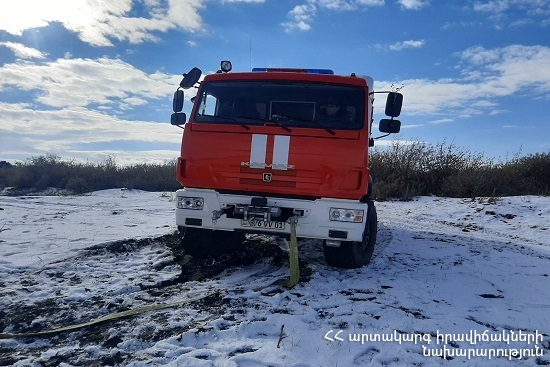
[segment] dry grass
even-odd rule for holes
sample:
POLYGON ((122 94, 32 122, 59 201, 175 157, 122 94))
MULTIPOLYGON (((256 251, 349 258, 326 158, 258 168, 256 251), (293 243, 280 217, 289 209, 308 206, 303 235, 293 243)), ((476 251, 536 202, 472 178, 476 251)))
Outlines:
MULTIPOLYGON (((415 196, 430 195, 449 197, 492 197, 522 195, 550 195, 550 152, 512 158, 505 162, 496 163, 480 154, 471 152, 446 143, 431 145, 420 142, 404 144, 395 139, 388 148, 371 151, 370 168, 375 179, 374 190, 374 198, 381 200, 392 198, 408 200, 415 196)), ((64 160, 54 155, 49 155, 30 158, 14 165, 0 161, 0 188, 10 187, 15 188, 14 192, 34 192, 52 188, 67 190, 72 193, 82 193, 111 188, 126 188, 169 192, 180 188, 180 184, 176 181, 176 162, 172 161, 161 164, 136 164, 128 166, 119 166, 112 156, 100 163, 80 163, 64 160)))
POLYGON ((181 187, 176 178, 176 166, 175 161, 158 164, 136 164, 128 166, 117 165, 113 156, 100 163, 79 163, 63 160, 54 155, 49 155, 31 158, 8 167, 0 165, 0 187, 11 187, 20 192, 27 190, 32 191, 38 191, 50 188, 55 188, 75 193, 81 193, 112 188, 119 188, 140 189, 148 191, 173 191, 181 187))
POLYGON ((419 142, 407 145, 395 140, 388 149, 376 150, 371 153, 371 170, 375 178, 374 194, 377 199, 397 198, 407 200, 415 196, 426 195, 433 195, 447 197, 462 197, 532 195, 550 195, 550 152, 513 158, 509 161, 496 163, 481 154, 458 148, 451 144, 441 143, 434 146, 419 142))

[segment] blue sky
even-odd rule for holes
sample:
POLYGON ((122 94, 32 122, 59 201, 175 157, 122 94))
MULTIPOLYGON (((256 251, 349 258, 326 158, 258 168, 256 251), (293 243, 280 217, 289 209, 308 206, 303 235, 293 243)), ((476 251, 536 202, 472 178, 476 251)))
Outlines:
MULTIPOLYGON (((50 153, 69 159, 100 161, 111 155, 120 163, 169 160, 178 156, 181 130, 170 125, 171 99, 183 73, 196 66, 208 73, 217 70, 221 59, 232 60, 234 71, 248 71, 252 67, 286 67, 329 68, 340 74, 370 75, 375 79, 375 90, 386 90, 392 85, 403 86, 404 106, 400 119, 403 127, 398 139, 436 144, 445 141, 491 158, 506 159, 516 155, 550 151, 550 0, 477 0, 471 1, 391 0, 18 0, 3 2, 0 17, 0 159, 12 162, 50 153)), ((383 98, 378 98, 376 120, 383 118, 383 98)), ((391 140, 378 141, 381 147, 391 140)))

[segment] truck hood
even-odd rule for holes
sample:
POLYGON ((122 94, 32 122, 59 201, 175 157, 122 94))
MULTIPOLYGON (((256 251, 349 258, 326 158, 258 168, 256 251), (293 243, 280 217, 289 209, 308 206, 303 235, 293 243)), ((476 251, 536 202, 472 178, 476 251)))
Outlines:
POLYGON ((248 131, 245 127, 237 125, 205 124, 194 123, 186 125, 182 145, 182 152, 178 167, 178 181, 188 187, 206 188, 233 192, 308 197, 328 197, 352 199, 360 199, 366 192, 369 173, 366 166, 368 139, 361 131, 335 130, 334 135, 322 129, 294 128, 289 132, 280 127, 268 126, 249 126, 248 131))

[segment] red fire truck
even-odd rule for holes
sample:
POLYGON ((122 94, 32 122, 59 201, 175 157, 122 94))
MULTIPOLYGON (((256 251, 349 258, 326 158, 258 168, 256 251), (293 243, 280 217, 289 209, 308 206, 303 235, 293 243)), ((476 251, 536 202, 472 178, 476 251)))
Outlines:
MULTIPOLYGON (((357 268, 369 263, 375 246, 377 229, 377 214, 372 198, 372 179, 369 167, 369 148, 375 143, 371 134, 374 94, 372 77, 335 75, 330 69, 280 69, 256 68, 249 72, 231 72, 231 62, 222 61, 220 70, 201 79, 202 72, 196 67, 186 74, 174 96, 172 124, 184 128, 180 155, 177 165, 177 179, 184 187, 177 191, 176 221, 185 250, 193 256, 213 256, 239 248, 247 233, 261 233, 289 237, 292 222, 298 238, 321 239, 328 265, 344 268, 357 268), (183 109, 184 89, 198 88, 188 121, 183 109)), ((381 119, 378 130, 387 134, 399 132, 401 122, 393 118, 400 116, 403 95, 396 92, 379 92, 388 94, 385 112, 390 119, 381 119)))

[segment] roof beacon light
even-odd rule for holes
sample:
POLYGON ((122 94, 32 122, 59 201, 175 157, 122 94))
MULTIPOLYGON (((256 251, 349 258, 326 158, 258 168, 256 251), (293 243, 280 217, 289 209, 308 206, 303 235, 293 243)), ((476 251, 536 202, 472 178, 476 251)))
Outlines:
POLYGON ((232 70, 232 65, 230 61, 221 61, 220 66, 222 72, 226 73, 232 70))
POLYGON ((334 75, 333 71, 329 69, 305 69, 283 68, 254 68, 253 67, 252 72, 295 72, 313 74, 317 74, 334 75))

